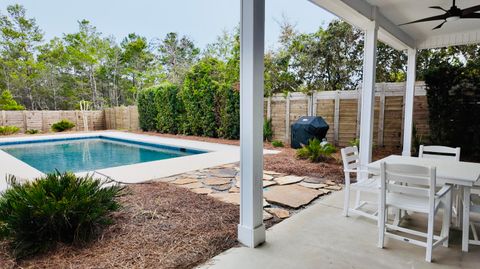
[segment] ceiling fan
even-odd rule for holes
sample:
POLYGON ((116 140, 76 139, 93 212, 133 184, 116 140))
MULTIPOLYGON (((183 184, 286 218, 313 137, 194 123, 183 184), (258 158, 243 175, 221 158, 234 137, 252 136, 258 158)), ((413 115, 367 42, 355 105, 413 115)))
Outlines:
POLYGON ((458 8, 456 5, 456 0, 453 0, 452 6, 447 10, 439 6, 432 6, 428 8, 441 10, 445 12, 444 14, 430 17, 402 24, 399 25, 399 26, 411 24, 415 23, 432 21, 443 20, 443 22, 431 30, 439 29, 447 22, 455 21, 461 19, 480 19, 480 13, 475 13, 480 10, 480 5, 478 5, 463 9, 458 8))

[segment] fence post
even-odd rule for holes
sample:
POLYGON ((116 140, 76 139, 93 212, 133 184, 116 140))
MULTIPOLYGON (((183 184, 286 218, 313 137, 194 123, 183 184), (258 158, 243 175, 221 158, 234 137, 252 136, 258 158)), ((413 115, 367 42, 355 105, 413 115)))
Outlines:
POLYGON ((286 102, 286 112, 285 117, 286 115, 285 122, 286 126, 285 127, 286 132, 285 136, 287 143, 288 143, 292 142, 290 140, 290 93, 287 93, 286 102))
POLYGON ((6 125, 6 111, 2 110, 2 114, 1 112, 2 116, 2 126, 5 125, 6 125))
POLYGON ((356 128, 356 137, 358 140, 360 133, 360 128, 361 110, 361 89, 357 89, 357 111, 356 128))
POLYGON ((271 118, 271 101, 272 97, 270 96, 268 96, 267 99, 267 120, 270 120, 271 118))
POLYGON ((23 112, 23 125, 24 131, 25 133, 28 129, 27 115, 27 111, 25 109, 23 112))
POLYGON ((317 116, 317 91, 315 91, 312 95, 312 114, 310 115, 314 116, 317 116))
POLYGON ((385 89, 386 85, 384 83, 380 85, 380 93, 379 110, 379 114, 378 133, 378 145, 383 147, 384 143, 384 133, 385 113, 385 89))
POLYGON ((334 141, 335 145, 338 145, 339 141, 339 121, 340 103, 340 95, 339 91, 336 91, 335 95, 334 112, 334 141))

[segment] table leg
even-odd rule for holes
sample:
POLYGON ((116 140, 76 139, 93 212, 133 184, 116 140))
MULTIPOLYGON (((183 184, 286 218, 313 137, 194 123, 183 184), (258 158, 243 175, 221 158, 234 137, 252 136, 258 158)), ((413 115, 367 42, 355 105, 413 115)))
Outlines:
POLYGON ((462 205, 463 203, 463 199, 464 187, 462 186, 458 186, 458 190, 456 192, 456 203, 457 203, 455 207, 456 207, 455 226, 456 228, 461 229, 462 227, 463 213, 463 209, 462 205))
POLYGON ((464 252, 468 252, 469 242, 469 224, 470 204, 470 187, 464 186, 463 189, 463 213, 462 234, 462 251, 464 252))

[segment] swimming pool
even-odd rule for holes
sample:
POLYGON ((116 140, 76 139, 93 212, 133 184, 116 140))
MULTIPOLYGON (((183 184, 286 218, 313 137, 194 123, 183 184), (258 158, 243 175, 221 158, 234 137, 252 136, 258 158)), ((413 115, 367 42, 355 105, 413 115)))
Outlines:
POLYGON ((0 149, 44 173, 48 173, 57 170, 61 172, 69 171, 74 172, 81 172, 92 171, 100 169, 147 162, 162 160, 197 154, 206 153, 202 151, 156 144, 139 142, 100 136, 95 137, 90 137, 66 139, 28 141, 23 143, 13 142, 0 144, 0 149))
POLYGON ((0 192, 6 188, 5 178, 9 175, 14 175, 21 180, 31 180, 43 176, 46 172, 56 168, 60 170, 67 169, 74 172, 78 176, 92 175, 99 178, 112 179, 124 183, 139 183, 154 180, 168 180, 171 176, 230 163, 238 162, 240 158, 240 148, 236 146, 184 139, 118 131, 109 130, 105 131, 74 133, 45 134, 16 137, 0 137, 0 192), (74 153, 75 157, 67 156, 74 153), (20 153, 13 153, 18 149, 20 153))

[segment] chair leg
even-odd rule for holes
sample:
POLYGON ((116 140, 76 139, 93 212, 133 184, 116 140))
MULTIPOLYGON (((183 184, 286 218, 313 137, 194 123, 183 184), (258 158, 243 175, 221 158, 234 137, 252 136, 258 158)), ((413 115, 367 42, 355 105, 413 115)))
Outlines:
POLYGON ((442 238, 446 237, 447 238, 443 243, 444 248, 449 246, 449 233, 451 220, 452 212, 452 194, 450 191, 445 198, 444 211, 442 227, 441 236, 442 238))
POLYGON ((379 236, 378 241, 378 246, 379 248, 383 248, 384 247, 385 229, 386 211, 386 209, 382 206, 384 205, 379 205, 378 224, 378 232, 379 236))
POLYGON ((359 208, 358 207, 360 204, 360 199, 361 191, 357 190, 355 204, 355 208, 359 208))
POLYGON ((427 262, 431 262, 432 258, 433 245, 434 227, 434 211, 433 211, 429 213, 428 218, 428 224, 427 237, 426 256, 426 260, 427 262))
POLYGON ((343 215, 346 217, 348 217, 349 210, 350 196, 350 187, 349 185, 345 185, 344 195, 344 206, 343 215))

